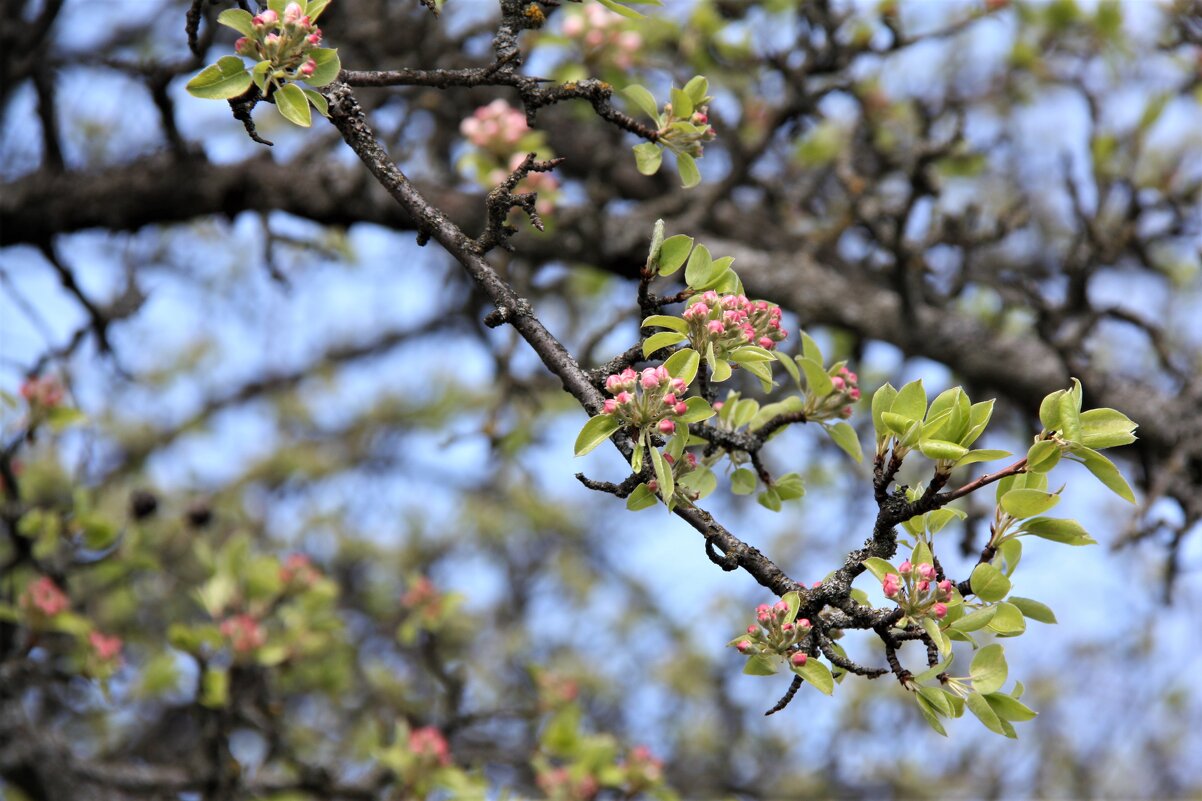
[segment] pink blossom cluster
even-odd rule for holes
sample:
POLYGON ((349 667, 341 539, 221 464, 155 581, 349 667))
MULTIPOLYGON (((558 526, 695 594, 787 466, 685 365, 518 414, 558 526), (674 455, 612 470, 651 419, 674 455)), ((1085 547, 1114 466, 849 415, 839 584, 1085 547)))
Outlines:
POLYGON ((696 297, 681 315, 689 324, 689 337, 693 347, 703 354, 712 342, 716 356, 723 357, 736 348, 748 345, 754 345, 771 350, 787 337, 787 331, 781 327, 781 308, 766 301, 753 301, 742 295, 720 295, 711 290, 696 297))
POLYGON ((69 599, 60 587, 50 578, 46 576, 42 576, 29 584, 20 599, 19 604, 21 608, 32 611, 36 615, 47 617, 53 617, 69 609, 69 599))
POLYGON ((790 605, 782 599, 773 605, 763 604, 756 607, 757 624, 748 625, 745 636, 737 639, 734 643, 735 648, 744 655, 773 654, 786 655, 791 665, 800 667, 806 663, 807 655, 797 648, 808 635, 813 627, 808 619, 790 620, 790 605))
POLYGON ((443 606, 443 598, 442 594, 427 576, 419 576, 401 597, 401 604, 408 609, 431 619, 436 618, 441 614, 443 606))
POLYGON ((442 767, 449 766, 452 762, 449 746, 444 736, 437 728, 428 726, 412 730, 409 735, 408 745, 409 751, 418 757, 421 762, 442 767))
POLYGON ((933 565, 925 562, 914 567, 907 559, 898 568, 898 573, 887 573, 882 582, 882 588, 886 597, 896 601, 907 613, 917 616, 928 614, 938 619, 944 618, 947 613, 947 601, 951 600, 953 593, 953 584, 948 578, 936 582, 937 572, 933 565))
POLYGON ((567 17, 562 28, 564 36, 580 42, 586 62, 606 61, 623 70, 632 67, 643 44, 642 36, 637 32, 625 30, 622 18, 598 5, 586 5, 582 12, 567 17))
POLYGON ((565 765, 540 771, 537 776, 536 783, 549 799, 573 799, 573 801, 587 801, 595 797, 600 790, 600 785, 596 778, 590 774, 577 775, 565 765))
POLYGON ((858 386, 858 375, 842 365, 831 378, 833 390, 824 397, 811 397, 809 401, 813 409, 807 412, 808 419, 815 421, 838 417, 849 418, 853 412, 851 404, 861 399, 861 392, 858 386))
POLYGON ((516 150, 521 139, 530 131, 523 113, 509 105, 506 101, 498 99, 485 106, 477 108, 473 115, 460 123, 460 131, 471 144, 506 159, 516 150))
POLYGON ((669 436, 675 432, 677 423, 672 418, 686 413, 688 408, 682 397, 689 387, 683 380, 671 377, 665 366, 662 365, 637 372, 631 368, 626 368, 620 373, 608 376, 605 382, 605 389, 615 397, 605 400, 602 413, 612 415, 632 426, 641 427, 654 426, 659 433, 669 436))
MULTIPOLYGON (((669 453, 664 453, 663 458, 672 468, 673 477, 677 482, 686 474, 691 472, 697 468, 699 463, 696 454, 685 452, 683 461, 679 461, 669 453)), ((700 492, 687 489, 678 483, 675 491, 692 501, 697 500, 700 496, 700 492)), ((658 492, 659 488, 658 481, 654 479, 646 483, 651 492, 658 492)))
POLYGON ((626 781, 631 791, 635 792, 655 785, 663 780, 663 762, 655 756, 646 745, 638 745, 631 749, 625 764, 626 776, 626 781))
POLYGON ((281 583, 290 588, 304 589, 310 587, 320 579, 321 575, 320 571, 312 565, 310 558, 304 554, 296 553, 289 555, 281 567, 279 572, 281 583))
POLYGON ((227 618, 220 624, 220 633, 229 643, 236 654, 248 654, 266 643, 266 635, 258 619, 249 614, 241 613, 227 618))
POLYGON ((56 376, 31 377, 25 380, 20 389, 20 394, 30 405, 48 409, 56 407, 62 402, 64 395, 64 389, 62 384, 56 376))
POLYGON ((123 642, 121 638, 115 635, 106 635, 97 631, 92 631, 87 638, 93 655, 102 663, 115 663, 119 660, 123 646, 123 642))
POLYGON ((716 133, 713 127, 709 125, 708 106, 703 104, 697 106, 688 117, 679 118, 675 116, 672 105, 670 102, 663 107, 667 117, 658 131, 659 142, 675 152, 683 152, 695 158, 702 158, 704 151, 704 144, 716 138, 716 133))
POLYGON ((300 3, 292 2, 286 6, 282 17, 273 10, 265 10, 252 18, 253 36, 239 38, 235 43, 235 53, 259 61, 270 61, 276 68, 293 71, 293 77, 305 78, 313 75, 319 65, 309 52, 322 42, 322 32, 305 13, 300 3))

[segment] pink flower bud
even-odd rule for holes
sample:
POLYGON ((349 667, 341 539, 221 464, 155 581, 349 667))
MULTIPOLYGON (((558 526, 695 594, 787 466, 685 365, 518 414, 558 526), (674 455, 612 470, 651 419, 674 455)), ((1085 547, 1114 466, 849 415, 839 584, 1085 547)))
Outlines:
POLYGON ((943 619, 947 613, 947 606, 942 603, 935 603, 932 608, 932 613, 939 619, 943 619))
POLYGON ((299 70, 300 73, 305 76, 310 76, 317 70, 317 62, 312 58, 308 58, 302 65, 299 70))
POLYGON ((918 582, 916 586, 916 590, 920 593, 926 593, 930 586, 930 582, 924 579, 918 582))
POLYGON ((855 372, 847 371, 845 375, 845 378, 849 383, 854 384, 858 383, 858 377, 855 372))
POLYGON ((900 581, 897 575, 891 573, 886 575, 882 582, 882 588, 886 597, 890 598, 894 598, 900 593, 900 581))
POLYGON ((739 642, 736 647, 741 653, 747 653, 752 647, 749 641, 744 640, 739 642))
POLYGON ((721 410, 724 406, 724 401, 717 401, 712 404, 712 407, 716 412, 721 410))
POLYGON ((794 630, 794 623, 784 623, 781 628, 783 632, 788 633, 794 630))
POLYGON ((316 46, 322 41, 322 34, 319 28, 305 38, 309 45, 316 46))
POLYGON ((831 379, 833 386, 836 391, 842 391, 845 387, 845 382, 840 376, 836 376, 831 379))
POLYGON ((860 400, 861 396, 861 391, 857 388, 853 387, 849 392, 849 396, 851 400, 856 401, 860 400))
POLYGON ((811 621, 807 618, 802 618, 797 621, 797 626, 801 629, 809 630, 812 626, 811 621))
POLYGON ((669 435, 674 433, 676 426, 675 422, 669 419, 662 419, 659 423, 657 427, 662 434, 669 435))
POLYGON ((677 377, 670 380, 670 385, 674 393, 680 395, 686 392, 688 388, 687 383, 677 377))
POLYGON ((697 317, 703 317, 709 314, 709 307, 703 302, 697 302, 687 308, 682 315, 685 319, 691 319, 697 317))
POLYGON ((109 636, 95 630, 88 635, 88 640, 94 654, 102 662, 110 662, 119 658, 124 643, 119 636, 109 636))
POLYGON ((917 568, 919 575, 928 580, 934 579, 936 576, 936 571, 932 564, 928 563, 920 563, 917 568))
POLYGON ((775 342, 770 337, 764 336, 759 339, 758 342, 759 346, 765 349, 771 350, 775 346, 775 342))
POLYGON ((663 395, 663 403, 668 406, 674 406, 677 402, 677 398, 675 393, 670 392, 663 395))
POLYGON ((755 625, 749 625, 747 628, 747 633, 753 635, 759 632, 759 627, 755 625))
POLYGON ((756 614, 763 614, 769 612, 771 608, 768 604, 761 604, 756 607, 756 614))
POLYGON ((276 45, 280 41, 280 37, 275 33, 269 33, 264 39, 264 44, 268 46, 272 46, 276 45))
POLYGON ((913 568, 911 562, 907 559, 899 566, 898 570, 900 574, 904 576, 909 575, 913 568))
POLYGON ((603 404, 603 414, 612 414, 618 409, 618 403, 616 399, 606 399, 603 404))
POLYGON ((849 418, 853 415, 853 410, 851 406, 845 406, 841 411, 841 416, 845 418, 849 418))
POLYGON ((240 37, 235 41, 234 48, 235 52, 239 54, 249 54, 252 47, 250 41, 247 37, 240 37))
POLYGON ((638 373, 633 368, 627 367, 619 374, 623 382, 627 384, 634 384, 638 379, 638 373))
POLYGON ((659 386, 660 381, 655 369, 653 368, 647 368, 642 371, 641 379, 641 383, 644 389, 653 389, 659 386))
POLYGON ((662 458, 670 465, 674 465, 676 460, 671 454, 665 453, 662 458))
POLYGON ((782 600, 777 602, 772 606, 773 610, 779 613, 783 613, 788 611, 789 607, 788 603, 782 600))
POLYGON ((268 25, 274 25, 279 21, 279 17, 275 10, 268 10, 264 11, 252 20, 255 24, 268 25))
POLYGON ((70 601, 66 595, 50 577, 42 576, 28 585, 20 600, 20 607, 25 608, 31 607, 39 613, 47 617, 53 617, 67 610, 70 601))
POLYGON ((939 590, 946 598, 950 598, 952 593, 953 587, 952 580, 946 579, 938 583, 939 590))
POLYGON ((800 667, 805 665, 808 659, 808 655, 802 652, 797 652, 790 657, 790 661, 793 666, 800 667))
POLYGON ((692 453, 686 453, 686 460, 688 464, 691 468, 697 468, 698 462, 696 455, 692 453))
POLYGON ((620 405, 630 404, 634 397, 627 391, 623 391, 618 393, 614 400, 620 405))
MULTIPOLYGON (((605 385, 606 390, 612 394, 617 394, 621 389, 624 383, 620 375, 613 374, 606 378, 605 385)), ((472 120, 466 120, 464 124, 471 121, 472 120)))
POLYGON ((720 321, 714 320, 707 323, 707 329, 710 333, 717 334, 722 334, 725 330, 725 325, 720 321))
POLYGON ((684 402, 678 402, 673 406, 675 415, 684 415, 688 410, 688 405, 684 402))
POLYGON ((303 16, 304 12, 300 5, 295 2, 291 2, 286 7, 284 13, 284 21, 287 23, 296 22, 303 16))

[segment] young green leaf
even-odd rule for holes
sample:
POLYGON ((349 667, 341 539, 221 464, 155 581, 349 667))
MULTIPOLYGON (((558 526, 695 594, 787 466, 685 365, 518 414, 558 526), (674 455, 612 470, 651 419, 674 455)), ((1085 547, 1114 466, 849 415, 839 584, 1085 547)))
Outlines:
POLYGON ((966 705, 971 712, 990 730, 1000 734, 1006 734, 1006 730, 1003 726, 1003 722, 999 719, 983 696, 977 692, 972 692, 965 699, 966 705))
POLYGON ((1006 513, 1017 519, 1023 519, 1043 514, 1055 506, 1059 500, 1059 495, 1032 489, 1014 489, 1002 496, 999 503, 1006 513))
POLYGON ((341 71, 341 63, 336 49, 324 48, 315 48, 310 51, 310 55, 317 64, 315 71, 303 80, 311 86, 318 87, 326 86, 336 80, 341 71))
POLYGON ((873 394, 871 405, 871 411, 874 428, 878 441, 881 442, 892 434, 891 430, 886 426, 882 419, 882 414, 889 411, 897 395, 897 390, 890 384, 886 383, 873 394))
POLYGON ((194 96, 206 99, 228 99, 240 96, 251 86, 252 78, 241 59, 234 56, 224 56, 214 64, 207 67, 191 79, 186 85, 186 90, 194 96))
POLYGON ((678 234, 668 238, 662 243, 658 256, 659 274, 664 276, 673 274, 684 264, 693 245, 693 238, 682 234, 678 234))
POLYGON ((651 93, 641 85, 633 84, 622 89, 622 94, 653 120, 658 126, 659 122, 659 107, 651 93))
POLYGON ((675 491, 674 480, 671 466, 666 462, 657 447, 651 447, 650 453, 659 493, 666 503, 671 499, 675 491))
POLYGON ((1025 631, 1026 627, 1024 616, 1016 605, 1006 602, 1000 602, 997 606, 997 612, 989 622, 988 629, 1003 637, 1020 635, 1025 631))
POLYGON ((798 360, 798 364, 805 376, 807 387, 813 394, 819 397, 823 397, 831 393, 834 388, 831 378, 822 365, 808 358, 802 358, 798 360))
POLYGON ((1053 624, 1057 623, 1054 613, 1047 605, 1032 599, 1015 596, 1011 596, 1009 600, 1026 618, 1047 624, 1053 624))
POLYGON ((1113 463, 1095 450, 1079 444, 1071 450, 1072 455, 1078 458, 1093 475, 1105 486, 1120 497, 1134 505, 1136 500, 1132 489, 1113 463))
POLYGON ((894 414, 899 415, 911 421, 920 421, 924 419, 927 408, 926 394, 921 379, 908 383, 899 390, 889 410, 894 414))
POLYGON ((990 693, 983 696, 995 714, 1003 721, 1014 721, 1021 722, 1030 720, 1037 716, 1035 712, 1010 695, 999 693, 990 693))
POLYGON ((955 621, 951 625, 952 628, 965 633, 978 630, 985 627, 993 618, 997 611, 997 607, 990 605, 974 611, 955 621))
POLYGON ((764 676, 775 675, 778 669, 778 660, 768 655, 761 654, 752 656, 748 659, 742 672, 747 675, 764 676))
POLYGON ((1102 408, 1085 411, 1080 415, 1081 427, 1081 444, 1094 450, 1098 450, 1130 444, 1136 440, 1134 433, 1137 425, 1125 415, 1113 409, 1102 408))
POLYGON ((633 147, 636 160, 636 169, 643 175, 653 175, 658 172, 662 161, 662 148, 655 143, 647 142, 633 147))
POLYGON ((1061 456, 1061 446, 1055 442, 1048 440, 1040 440, 1032 445, 1028 451, 1027 458, 1027 466, 1028 470, 1041 473, 1047 473, 1059 463, 1061 456))
POLYGON ((1077 546, 1096 544, 1096 540, 1089 536, 1083 526, 1075 520, 1038 517, 1024 522, 1021 531, 1034 536, 1056 542, 1077 546))
POLYGON ((893 574, 898 575, 897 569, 890 563, 886 560, 879 557, 870 557, 860 563, 879 581, 883 581, 888 574, 893 574))
POLYGON ((703 245, 698 245, 693 250, 687 262, 685 269, 685 282, 691 288, 698 289, 711 277, 710 273, 713 261, 709 250, 703 245))
POLYGON ((600 414, 589 419, 582 428, 575 442, 575 455, 580 456, 588 453, 608 438, 620 428, 622 424, 614 415, 606 414, 600 414))
POLYGON ((664 362, 664 366, 672 377, 682 380, 687 384, 691 384, 699 368, 700 362, 700 356, 697 351, 690 348, 685 348, 675 352, 664 362))
POLYGON ((804 483, 800 475, 796 473, 789 473, 777 479, 773 486, 782 501, 794 500, 803 497, 805 493, 804 483))
POLYGON ((309 127, 311 123, 310 105, 307 98, 302 90, 294 84, 287 84, 276 91, 273 98, 280 114, 289 121, 301 127, 309 127))
POLYGON ((644 359, 648 359, 656 352, 661 349, 678 343, 687 340, 685 334, 674 331, 662 331, 648 337, 644 340, 642 350, 644 359))
POLYGON ((657 497, 650 489, 646 483, 642 483, 627 497, 626 504, 626 508, 631 511, 639 511, 657 505, 658 501, 657 497))
POLYGON ((781 498, 774 488, 768 487, 757 496, 757 502, 762 506, 774 512, 779 512, 782 506, 781 498))
POLYGON ((749 495, 755 491, 757 484, 757 478, 754 472, 745 468, 739 468, 732 473, 730 477, 731 489, 732 493, 738 495, 749 495))
POLYGON ((1002 646, 997 644, 992 644, 982 648, 975 654, 970 667, 970 675, 972 679, 974 689, 979 693, 984 694, 995 692, 1001 688, 1008 676, 1008 668, 1004 655, 1004 650, 1002 646))
POLYGON ((704 398, 697 396, 693 396, 688 398, 684 401, 688 410, 683 414, 675 416, 677 420, 682 423, 691 423, 700 422, 708 419, 715 414, 714 410, 704 398))
POLYGON ((914 697, 924 719, 931 727, 935 731, 943 736, 947 736, 946 730, 938 718, 936 710, 932 703, 921 694, 916 693, 914 697))
POLYGON ((682 118, 686 118, 693 115, 694 105, 690 95, 678 88, 672 87, 670 91, 670 98, 672 105, 672 110, 675 117, 682 118))
POLYGON ((829 669, 820 660, 810 657, 803 666, 791 666, 793 672, 800 676, 823 694, 833 695, 834 681, 829 669))
POLYGON ((970 450, 956 462, 955 467, 960 467, 976 463, 996 460, 1010 456, 1010 452, 1002 450, 981 449, 983 450, 970 450))
POLYGON ((701 175, 694 159, 691 155, 681 152, 676 152, 676 162, 678 174, 681 180, 683 188, 691 188, 697 185, 701 182, 701 175))
POLYGON ((681 333, 687 333, 688 327, 688 323, 683 319, 679 317, 668 315, 650 315, 642 321, 641 328, 646 328, 655 327, 666 328, 681 333))
POLYGON ((692 102, 695 106, 704 102, 708 92, 708 82, 705 77, 698 75, 690 79, 684 86, 683 92, 688 95, 692 102))
POLYGON ((972 592, 982 600, 990 602, 1002 600, 1010 591, 1011 583, 1007 577, 989 563, 980 563, 974 569, 970 577, 970 585, 972 592))
POLYGON ((863 458, 862 448, 855 430, 851 425, 844 421, 840 421, 830 426, 824 427, 828 434, 835 443, 857 463, 861 463, 863 458))
POLYGON ((247 11, 242 9, 226 9, 219 14, 217 18, 217 22, 235 30, 247 37, 253 37, 255 34, 252 15, 247 11))

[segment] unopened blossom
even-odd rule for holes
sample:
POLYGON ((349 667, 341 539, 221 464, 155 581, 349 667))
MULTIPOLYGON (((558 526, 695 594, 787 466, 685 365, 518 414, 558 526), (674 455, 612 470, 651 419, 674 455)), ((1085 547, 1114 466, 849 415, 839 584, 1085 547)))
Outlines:
POLYGON ((808 660, 807 654, 803 652, 796 652, 790 658, 791 664, 798 667, 804 666, 808 660))
POLYGON ((930 608, 935 617, 942 620, 947 614, 947 606, 941 602, 937 602, 930 608))
POLYGON ((620 16, 597 5, 590 4, 580 13, 570 15, 565 20, 562 30, 565 37, 578 41, 582 47, 585 63, 608 62, 620 69, 628 69, 634 65, 636 56, 643 46, 643 37, 636 31, 623 30, 625 22, 620 16))
POLYGON ((20 394, 30 405, 49 409, 56 407, 61 403, 64 396, 64 390, 62 384, 57 377, 50 375, 37 377, 30 377, 23 383, 20 389, 20 394))
POLYGON ((309 587, 319 579, 320 573, 312 564, 310 558, 304 554, 296 553, 289 555, 280 569, 280 579, 286 585, 292 585, 302 587, 309 587))
POLYGON ((411 731, 409 737, 409 748, 410 752, 429 762, 445 767, 451 764, 450 750, 446 739, 438 729, 433 727, 422 727, 411 731))
POLYGON ((221 623, 220 630, 221 635, 227 639, 235 653, 242 654, 248 653, 262 646, 266 641, 266 635, 256 618, 249 614, 242 613, 228 618, 221 623))
POLYGON ((882 588, 886 597, 895 598, 899 595, 901 587, 900 580, 896 574, 888 573, 882 581, 882 588))
POLYGON ((498 99, 487 105, 478 108, 471 116, 460 123, 460 131, 471 144, 494 153, 510 156, 519 142, 529 131, 525 115, 520 111, 511 107, 506 101, 498 99))
POLYGON ((113 662, 119 658, 123 647, 123 642, 121 638, 115 635, 106 635, 97 631, 92 631, 87 638, 93 654, 102 662, 113 662))
POLYGON ((20 606, 27 609, 31 609, 47 617, 52 617, 66 611, 69 606, 69 598, 50 577, 42 576, 29 584, 20 600, 20 606))

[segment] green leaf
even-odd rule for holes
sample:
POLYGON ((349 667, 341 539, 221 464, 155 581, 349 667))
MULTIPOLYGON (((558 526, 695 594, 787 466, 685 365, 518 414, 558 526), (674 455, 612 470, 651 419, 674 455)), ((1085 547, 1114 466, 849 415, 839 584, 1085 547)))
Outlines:
POLYGON ((917 692, 928 701, 936 712, 944 717, 952 717, 954 714, 954 707, 950 699, 949 695, 939 688, 933 687, 918 687, 917 692))
POLYGON ((861 446, 854 428, 846 422, 841 421, 824 428, 835 443, 857 463, 861 463, 863 458, 861 446))
POLYGON ((633 84, 622 89, 622 94, 653 120, 659 126, 659 106, 651 93, 641 85, 633 84))
POLYGON ((779 351, 775 351, 776 358, 784 369, 790 376, 796 385, 800 388, 801 384, 800 373, 796 362, 792 356, 779 351))
POLYGON ((666 328, 681 333, 687 333, 688 329, 688 322, 679 317, 668 315, 651 315, 644 319, 641 324, 641 328, 646 328, 655 327, 666 328))
POLYGON ((933 679, 939 674, 947 671, 953 661, 954 657, 949 655, 946 659, 935 665, 923 672, 914 676, 913 681, 918 684, 924 683, 933 679))
POLYGON ((217 18, 217 22, 235 30, 247 37, 253 37, 255 33, 252 16, 248 11, 240 9, 228 9, 221 12, 217 18))
POLYGON ((694 106, 703 103, 707 96, 708 90, 708 80, 699 74, 690 79, 684 86, 683 91, 691 100, 694 106))
POLYGON ((273 97, 277 108, 282 116, 289 121, 301 127, 310 127, 311 121, 310 106, 307 98, 299 87, 294 84, 287 84, 276 91, 273 97))
POLYGON ((302 78, 310 86, 319 87, 326 86, 337 79, 341 71, 341 63, 336 49, 324 48, 315 48, 308 52, 318 66, 312 75, 302 78))
POLYGON ((779 512, 782 506, 781 499, 778 493, 772 487, 768 487, 757 496, 757 502, 762 506, 774 512, 779 512))
POLYGON ((1006 733, 1001 721, 993 711, 991 706, 979 692, 971 692, 965 699, 966 705, 971 712, 990 730, 1000 734, 1006 733))
POLYGON ((834 682, 831 672, 820 660, 811 657, 801 667, 790 665, 791 669, 818 690, 828 696, 833 694, 834 682))
POLYGON ((1003 600, 1010 591, 1011 583, 1007 577, 989 563, 980 563, 974 569, 970 577, 970 586, 973 593, 982 600, 990 602, 1003 600))
POLYGON ((685 334, 674 331, 662 331, 648 337, 644 341, 642 350, 644 359, 649 359, 653 353, 661 349, 678 343, 687 339, 685 334))
POLYGON ((579 433, 575 443, 575 456, 581 456, 589 452, 607 439, 621 427, 622 423, 614 415, 600 414, 589 419, 579 433))
POLYGON ((632 454, 631 463, 631 471, 636 474, 641 473, 643 465, 644 455, 647 442, 647 429, 640 429, 635 449, 632 454))
POLYGON ((1094 450, 1098 450, 1130 444, 1137 439, 1134 433, 1137 425, 1122 413, 1109 408, 1087 410, 1081 414, 1081 444, 1094 450))
POLYGON ((670 91, 670 97, 673 108, 673 115, 678 118, 686 118, 691 116, 694 109, 694 105, 690 96, 680 89, 672 87, 670 91))
POLYGON ((646 483, 642 483, 630 494, 626 500, 626 508, 631 511, 637 511, 657 505, 658 501, 657 497, 650 489, 646 483))
POLYGON ((805 357, 798 359, 798 364, 805 376, 807 388, 818 397, 823 397, 831 393, 834 388, 831 378, 822 365, 811 359, 805 357))
POLYGON ((252 80, 242 60, 234 56, 224 56, 214 64, 207 67, 191 79, 186 85, 186 90, 194 96, 206 99, 228 99, 240 96, 251 86, 252 80))
POLYGON ((214 709, 224 707, 228 701, 229 695, 229 673, 224 669, 209 667, 205 671, 202 677, 199 703, 205 707, 214 709))
POLYGON ((983 607, 968 614, 952 623, 951 628, 965 633, 978 630, 987 626, 997 612, 997 607, 992 605, 983 607))
POLYGON ((1061 456, 1061 446, 1055 442, 1048 440, 1040 440, 1032 445, 1027 454, 1028 470, 1041 473, 1047 473, 1059 463, 1061 456))
POLYGON ((895 567, 886 560, 879 557, 870 557, 860 563, 879 581, 883 581, 888 574, 900 575, 895 567))
POLYGON ((711 377, 713 382, 719 383, 728 380, 732 374, 732 369, 729 363, 724 359, 715 359, 711 369, 711 377))
POLYGON ((947 733, 946 730, 939 719, 935 707, 923 695, 916 693, 914 696, 924 719, 936 732, 946 737, 947 733))
POLYGON ((695 160, 691 155, 681 152, 676 153, 676 162, 678 174, 681 180, 683 188, 691 188, 697 185, 701 182, 701 176, 696 164, 695 160))
POLYGON ((763 676, 776 675, 778 668, 778 659, 769 655, 762 654, 749 657, 742 672, 747 675, 763 676))
POLYGON ((755 345, 747 345, 732 350, 729 354, 729 358, 736 363, 741 364, 776 362, 776 358, 773 352, 755 345))
POLYGON ((755 491, 758 481, 755 473, 749 469, 743 468, 739 468, 730 475, 731 489, 732 493, 738 495, 750 495, 755 491))
POLYGON ((303 91, 312 106, 324 117, 328 117, 328 103, 324 96, 312 89, 305 88, 303 91))
POLYGON ((1059 495, 1032 489, 1014 489, 1003 495, 999 502, 1003 510, 1014 518, 1023 519, 1042 514, 1055 506, 1059 500, 1059 495))
POLYGON ((78 522, 82 530, 84 542, 87 548, 94 550, 102 550, 111 545, 121 532, 113 522, 102 516, 95 514, 87 514, 80 517, 78 522))
POLYGON ((677 482, 678 489, 682 487, 698 494, 698 500, 703 499, 709 495, 717 488, 718 480, 713 470, 700 466, 682 475, 677 482))
POLYGON ((1026 618, 1047 624, 1056 624, 1057 620, 1051 608, 1044 604, 1032 599, 1016 596, 1012 596, 1009 600, 1026 618))
POLYGON ((1039 416, 1042 424, 1045 431, 1058 431, 1060 428, 1060 410, 1059 403, 1062 396, 1066 394, 1066 390, 1058 390, 1044 397, 1040 405, 1039 416))
POLYGON ((68 428, 85 422, 87 418, 82 410, 68 406, 57 406, 48 410, 46 420, 49 426, 56 432, 60 432, 68 428))
POLYGON ((992 461, 1010 456, 1010 452, 1002 450, 997 450, 984 449, 980 450, 972 450, 967 453, 956 462, 955 467, 960 467, 980 462, 992 461))
POLYGON ((801 332, 802 346, 802 357, 810 359, 819 364, 823 364, 824 360, 822 352, 816 341, 809 335, 803 331, 801 332))
POLYGON ((1016 636, 1022 634, 1027 627, 1022 613, 1017 606, 1011 603, 1002 602, 997 605, 997 612, 988 624, 988 628, 1001 636, 1016 636))
POLYGON ((306 8, 306 15, 310 17, 311 21, 316 21, 328 5, 331 0, 308 0, 306 8))
POLYGON ((966 448, 953 442, 942 440, 922 440, 919 444, 919 448, 923 455, 934 460, 955 462, 964 457, 968 452, 966 448))
POLYGON ((874 428, 878 441, 882 441, 892 434, 882 419, 882 414, 890 409, 897 395, 897 390, 890 384, 886 383, 873 394, 871 406, 871 411, 874 428))
POLYGON ((974 655, 970 668, 970 674, 973 683, 973 687, 978 693, 985 694, 996 692, 1005 682, 1008 675, 1008 669, 1004 655, 1004 648, 998 644, 992 644, 982 648, 974 655))
POLYGON ((1087 469, 1105 486, 1120 497, 1132 504, 1136 503, 1135 495, 1129 485, 1113 463, 1107 458, 1091 448, 1079 444, 1071 449, 1072 455, 1080 459, 1087 469))
POLYGON ((990 693, 983 696, 995 714, 1004 721, 1008 720, 1021 722, 1030 720, 1037 716, 1035 712, 1010 695, 999 693, 990 693))
POLYGON ((713 261, 709 250, 703 245, 698 245, 693 250, 687 262, 685 269, 685 281, 690 288, 698 289, 709 279, 713 261))
POLYGON ((1077 546, 1096 544, 1096 540, 1089 536, 1086 530, 1076 520, 1038 517, 1023 522, 1022 531, 1034 536, 1056 542, 1077 546))
POLYGON ((938 622, 931 618, 927 617, 922 619, 922 627, 935 645, 941 656, 945 657, 951 654, 951 642, 943 633, 940 629, 938 622))
POLYGON ((921 379, 908 383, 899 390, 889 410, 894 414, 899 415, 911 421, 920 421, 924 419, 927 408, 926 394, 921 379))
POLYGON ((693 246, 693 238, 682 234, 678 234, 668 238, 664 241, 660 249, 658 258, 659 274, 664 276, 673 274, 684 264, 693 246))
POLYGON ((968 447, 979 438, 987 426, 991 418, 995 401, 992 399, 971 405, 969 415, 969 424, 964 436, 960 438, 959 444, 968 447))
POLYGON ((654 143, 648 142, 633 146, 636 162, 636 167, 640 174, 650 176, 658 172, 662 161, 662 148, 654 143))
POLYGON ((685 348, 675 352, 664 362, 664 366, 672 377, 682 380, 687 384, 691 384, 697 373, 700 362, 700 356, 695 349, 685 348))
POLYGON ((700 422, 714 416, 715 412, 707 401, 704 398, 697 396, 687 398, 684 402, 688 408, 684 414, 675 416, 677 420, 683 423, 691 423, 700 422))
POLYGON ((664 459, 657 447, 651 447, 650 452, 653 467, 658 485, 659 493, 666 503, 672 498, 675 490, 674 479, 671 467, 664 459))
POLYGON ((776 480, 773 486, 782 501, 794 500, 805 496, 805 489, 803 479, 796 473, 789 473, 776 480))

